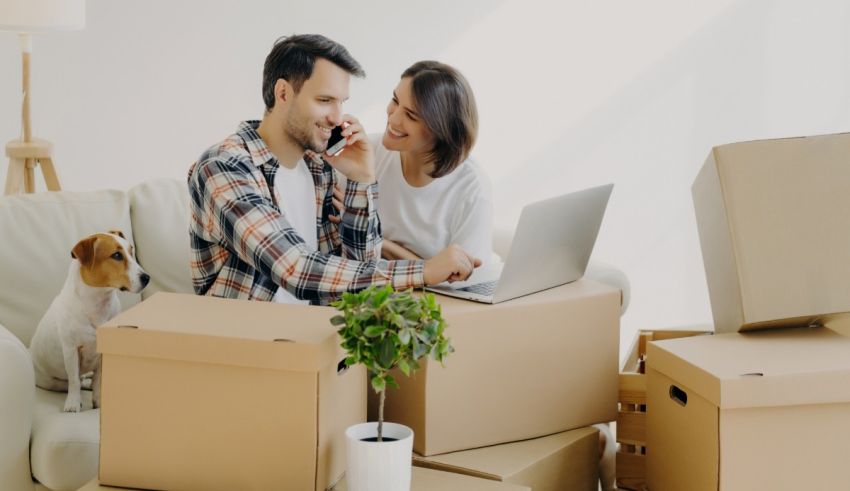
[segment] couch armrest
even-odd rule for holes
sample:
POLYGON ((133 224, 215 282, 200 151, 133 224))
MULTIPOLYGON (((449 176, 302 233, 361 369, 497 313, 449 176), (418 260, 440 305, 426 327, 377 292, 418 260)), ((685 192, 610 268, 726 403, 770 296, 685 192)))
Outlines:
POLYGON ((30 439, 34 406, 35 391, 34 370, 29 352, 20 340, 0 324, 0 489, 8 491, 32 491, 34 487, 30 471, 30 439))

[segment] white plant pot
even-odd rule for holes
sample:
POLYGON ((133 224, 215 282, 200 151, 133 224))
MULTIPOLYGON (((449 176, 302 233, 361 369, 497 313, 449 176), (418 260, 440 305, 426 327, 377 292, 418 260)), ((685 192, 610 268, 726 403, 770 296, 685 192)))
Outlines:
POLYGON ((346 431, 347 443, 347 459, 346 482, 348 491, 410 491, 413 435, 412 429, 399 424, 384 422, 383 427, 383 438, 393 438, 397 440, 380 442, 362 441, 366 438, 373 438, 377 436, 377 421, 350 426, 346 431))

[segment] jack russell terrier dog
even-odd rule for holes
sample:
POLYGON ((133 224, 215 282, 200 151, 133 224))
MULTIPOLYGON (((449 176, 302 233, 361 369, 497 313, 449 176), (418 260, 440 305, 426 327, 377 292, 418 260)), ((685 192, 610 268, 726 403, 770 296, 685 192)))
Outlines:
POLYGON ((30 350, 34 365, 37 386, 47 390, 68 392, 63 411, 70 412, 82 411, 81 388, 83 384, 82 375, 93 372, 91 381, 93 408, 100 406, 100 356, 96 351, 96 328, 117 314, 120 309, 117 291, 141 292, 151 279, 134 259, 134 248, 119 230, 89 236, 79 241, 71 251, 72 260, 65 284, 40 321, 30 345, 30 350))

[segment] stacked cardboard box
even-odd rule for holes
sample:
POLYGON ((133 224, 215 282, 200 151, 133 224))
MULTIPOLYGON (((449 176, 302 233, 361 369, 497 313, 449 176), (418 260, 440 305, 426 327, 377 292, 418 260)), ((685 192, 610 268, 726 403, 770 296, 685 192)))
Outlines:
POLYGON ((414 455, 414 465, 442 471, 452 472, 507 483, 526 486, 536 491, 596 491, 598 487, 598 465, 599 453, 598 430, 591 426, 544 437, 525 441, 427 457, 414 455))
POLYGON ((846 487, 843 471, 847 461, 843 447, 850 434, 850 339, 842 334, 850 304, 850 134, 737 143, 714 148, 693 185, 693 195, 716 332, 724 334, 655 342, 648 346, 647 480, 651 491, 679 490, 840 489, 846 487))
MULTIPOLYGON (((497 482, 451 473, 438 471, 422 468, 414 468, 412 471, 410 491, 531 491, 529 487, 497 482)), ((100 484, 96 478, 77 491, 127 491, 129 488, 118 488, 100 484)), ((348 487, 344 478, 334 486, 330 491, 346 491, 348 487)))
POLYGON ((616 483, 618 488, 631 491, 646 491, 646 423, 647 403, 645 367, 647 342, 710 334, 714 331, 710 326, 701 326, 697 329, 693 328, 677 330, 642 330, 638 332, 621 367, 619 378, 619 409, 616 430, 616 438, 619 445, 616 455, 616 483))
MULTIPOLYGON (((439 300, 456 352, 447 359, 445 368, 430 360, 423 363, 420 371, 410 378, 395 374, 401 388, 387 391, 384 419, 410 426, 414 431, 415 464, 545 489, 596 489, 599 456, 598 431, 587 426, 616 419, 617 410, 618 345, 620 292, 607 286, 585 279, 497 305, 486 305, 441 296, 439 300)), ((370 399, 370 419, 376 419, 376 397, 370 399)))
MULTIPOLYGON (((98 328, 98 350, 103 356, 100 483, 124 487, 155 489, 328 489, 341 481, 345 465, 344 428, 366 420, 367 379, 362 366, 346 368, 335 328, 329 323, 335 309, 226 300, 190 295, 160 293, 98 328)), ((493 306, 445 298, 440 300, 456 351, 444 367, 427 360, 413 379, 398 377, 402 388, 387 395, 386 419, 415 428, 415 449, 424 456, 454 452, 452 458, 468 459, 460 451, 508 443, 477 452, 468 467, 435 462, 427 465, 520 485, 534 485, 536 489, 588 489, 597 479, 597 429, 569 430, 615 419, 620 292, 596 282, 584 280, 493 306)))

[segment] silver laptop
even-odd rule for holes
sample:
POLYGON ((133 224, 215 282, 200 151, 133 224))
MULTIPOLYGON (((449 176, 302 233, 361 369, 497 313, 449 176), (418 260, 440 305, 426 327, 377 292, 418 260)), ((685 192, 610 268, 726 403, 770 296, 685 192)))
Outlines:
POLYGON ((435 285, 426 289, 442 294, 492 304, 502 302, 574 281, 581 278, 584 274, 596 240, 612 189, 614 184, 608 184, 533 203, 523 208, 510 251, 504 263, 485 265, 477 269, 467 281, 435 285))

